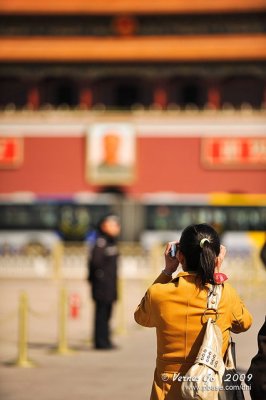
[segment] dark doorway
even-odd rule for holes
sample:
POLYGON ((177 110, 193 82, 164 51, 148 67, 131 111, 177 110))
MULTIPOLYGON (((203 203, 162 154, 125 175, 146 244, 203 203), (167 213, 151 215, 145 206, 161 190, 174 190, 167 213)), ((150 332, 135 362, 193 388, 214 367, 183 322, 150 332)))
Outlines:
POLYGON ((10 77, 5 77, 7 78, 1 78, 0 83, 0 106, 3 107, 7 106, 8 104, 12 104, 17 107, 19 108, 25 106, 27 102, 27 87, 26 83, 19 79, 14 78, 10 77))
POLYGON ((75 92, 73 88, 74 87, 67 83, 65 85, 64 83, 57 86, 55 93, 55 105, 66 104, 70 106, 74 106, 76 103, 76 99, 75 92))
POLYGON ((197 85, 193 84, 187 84, 189 85, 185 85, 182 89, 181 96, 182 96, 181 101, 182 105, 185 106, 189 104, 192 104, 199 105, 199 89, 197 85))
POLYGON ((104 186, 100 189, 100 193, 106 194, 110 194, 117 195, 122 197, 125 196, 125 190, 119 186, 104 186))
POLYGON ((115 99, 114 97, 115 102, 115 106, 119 107, 120 108, 129 108, 140 100, 139 97, 139 92, 138 87, 132 84, 119 84, 116 89, 115 94, 115 99))
POLYGON ((177 76, 172 79, 168 82, 169 88, 169 102, 176 104, 181 108, 185 108, 188 106, 194 106, 200 109, 202 109, 207 101, 207 86, 204 80, 198 77, 192 77, 190 78, 182 76, 177 76))
POLYGON ((71 107, 78 104, 78 90, 76 82, 75 82, 69 78, 48 78, 43 80, 40 86, 41 88, 41 95, 42 103, 46 103, 51 104, 55 106, 66 105, 71 107))
POLYGON ((260 108, 263 101, 264 87, 264 82, 262 79, 254 77, 243 76, 241 77, 235 77, 229 78, 222 83, 221 95, 223 104, 228 103, 232 105, 236 108, 238 108, 244 103, 249 104, 253 108, 260 108))

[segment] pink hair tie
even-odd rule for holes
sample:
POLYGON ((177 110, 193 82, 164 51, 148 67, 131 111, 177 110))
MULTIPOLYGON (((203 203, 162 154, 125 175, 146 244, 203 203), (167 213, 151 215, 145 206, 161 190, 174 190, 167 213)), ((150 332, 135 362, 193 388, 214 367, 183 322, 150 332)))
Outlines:
POLYGON ((217 284, 221 284, 227 280, 228 278, 225 274, 221 273, 214 273, 213 278, 215 283, 217 284))

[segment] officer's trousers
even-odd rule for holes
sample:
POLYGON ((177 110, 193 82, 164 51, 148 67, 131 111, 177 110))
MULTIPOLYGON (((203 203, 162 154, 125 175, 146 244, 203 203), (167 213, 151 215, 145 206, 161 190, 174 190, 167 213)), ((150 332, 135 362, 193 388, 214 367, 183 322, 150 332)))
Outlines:
POLYGON ((94 338, 94 344, 95 348, 111 348, 112 346, 110 335, 110 321, 112 313, 112 307, 113 303, 111 302, 95 301, 95 315, 94 338))

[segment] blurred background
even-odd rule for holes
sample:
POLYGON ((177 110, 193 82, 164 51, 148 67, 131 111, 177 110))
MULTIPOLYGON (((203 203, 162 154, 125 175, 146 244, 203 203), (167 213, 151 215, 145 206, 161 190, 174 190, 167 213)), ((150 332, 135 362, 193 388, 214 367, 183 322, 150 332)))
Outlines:
MULTIPOLYGON (((88 256, 97 222, 106 212, 116 212, 121 216, 120 259, 121 295, 114 324, 119 331, 134 329, 132 313, 147 286, 161 269, 163 248, 166 241, 178 239, 183 228, 192 223, 210 222, 218 231, 229 251, 224 269, 247 302, 259 312, 250 338, 252 346, 240 355, 241 368, 247 368, 251 354, 256 351, 256 333, 264 318, 263 294, 266 278, 261 252, 266 236, 266 6, 263 0, 181 1, 177 0, 69 1, 0 0, 0 283, 1 289, 0 324, 3 331, 3 360, 16 353, 17 323, 13 311, 17 307, 18 297, 22 290, 27 292, 31 301, 36 307, 31 316, 30 343, 35 344, 33 350, 41 352, 36 343, 52 343, 57 336, 57 296, 62 286, 68 290, 71 338, 76 343, 90 336, 91 305, 86 281, 88 256), (79 310, 77 321, 71 300, 79 310), (51 328, 47 331, 48 320, 51 328)), ((5 400, 12 388, 6 388, 5 400)))

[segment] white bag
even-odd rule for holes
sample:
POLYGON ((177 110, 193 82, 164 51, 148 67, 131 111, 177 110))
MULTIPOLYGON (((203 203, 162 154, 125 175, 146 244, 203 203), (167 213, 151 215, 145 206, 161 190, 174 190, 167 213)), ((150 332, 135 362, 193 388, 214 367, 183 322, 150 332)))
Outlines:
MULTIPOLYGON (((222 355, 222 333, 220 329, 212 318, 208 318, 206 329, 201 347, 196 358, 195 362, 184 377, 181 387, 181 392, 184 399, 189 400, 217 400, 219 391, 222 387, 222 380, 225 369, 225 367, 222 355)), ((216 311, 221 297, 222 285, 220 286, 214 286, 214 289, 210 288, 207 310, 211 309, 216 311)))

